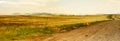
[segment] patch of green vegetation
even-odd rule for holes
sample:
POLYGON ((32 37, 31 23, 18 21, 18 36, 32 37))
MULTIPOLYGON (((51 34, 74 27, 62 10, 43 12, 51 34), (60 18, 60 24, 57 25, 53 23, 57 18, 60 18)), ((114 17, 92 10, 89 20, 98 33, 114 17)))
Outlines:
POLYGON ((8 27, 7 30, 2 33, 0 33, 0 40, 13 40, 23 39, 28 37, 37 36, 42 36, 48 34, 53 34, 54 32, 48 28, 47 27, 43 28, 37 28, 36 26, 36 28, 22 27, 8 27), (2 38, 3 39, 1 39, 1 38, 2 38))
POLYGON ((64 32, 72 30, 78 28, 85 26, 88 26, 86 24, 82 23, 79 23, 75 24, 63 25, 59 26, 59 27, 61 31, 59 32, 64 32))
POLYGON ((98 21, 92 22, 89 24, 94 24, 104 22, 111 21, 109 20, 106 20, 102 21, 98 21))
POLYGON ((111 14, 106 17, 109 19, 114 20, 113 15, 111 14))

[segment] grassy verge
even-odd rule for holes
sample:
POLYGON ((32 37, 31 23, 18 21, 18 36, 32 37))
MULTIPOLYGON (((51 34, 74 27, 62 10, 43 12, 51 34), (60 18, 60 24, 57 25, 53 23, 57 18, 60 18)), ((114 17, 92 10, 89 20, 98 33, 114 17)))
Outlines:
POLYGON ((103 22, 112 21, 110 20, 106 20, 102 21, 98 21, 92 22, 89 24, 94 24, 103 22))
POLYGON ((73 24, 65 25, 57 26, 60 28, 60 32, 64 32, 68 31, 82 27, 92 25, 98 23, 110 21, 111 20, 106 20, 102 21, 98 21, 87 23, 81 23, 73 24))

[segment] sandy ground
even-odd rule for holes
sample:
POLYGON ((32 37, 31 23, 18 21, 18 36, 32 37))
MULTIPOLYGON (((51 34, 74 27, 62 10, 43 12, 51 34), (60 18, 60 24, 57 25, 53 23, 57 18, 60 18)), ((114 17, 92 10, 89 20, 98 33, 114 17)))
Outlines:
MULTIPOLYGON (((48 38, 42 41, 120 41, 120 20, 114 20, 112 21, 100 23, 93 25, 85 27, 82 27, 78 29, 76 29, 72 31, 64 33, 59 34, 55 34, 55 35, 48 38)), ((37 41, 41 41, 43 40, 39 40, 37 41)))

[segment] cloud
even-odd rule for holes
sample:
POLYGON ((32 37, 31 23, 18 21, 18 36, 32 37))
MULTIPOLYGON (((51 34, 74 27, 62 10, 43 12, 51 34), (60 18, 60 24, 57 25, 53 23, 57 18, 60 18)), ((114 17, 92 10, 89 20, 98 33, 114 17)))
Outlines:
POLYGON ((53 13, 77 13, 75 14, 84 13, 114 13, 119 12, 120 8, 120 4, 119 3, 120 1, 118 0, 3 0, 1 1, 0 2, 0 12, 4 12, 7 13, 5 12, 10 13, 8 12, 12 13, 10 12, 15 13, 15 12, 22 13, 33 13, 36 12, 34 13, 39 12, 46 12, 50 13, 48 12, 53 13))
POLYGON ((4 12, 11 13, 15 12, 13 13, 18 12, 18 13, 21 12, 28 13, 28 12, 32 13, 30 12, 44 12, 48 11, 49 13, 49 10, 54 11, 54 8, 53 10, 51 9, 47 6, 49 3, 58 2, 60 0, 16 0, 18 1, 14 0, 3 0, 1 1, 0 2, 0 12, 4 12))
POLYGON ((60 0, 3 0, 6 1, 11 2, 9 1, 16 2, 33 2, 44 3, 52 2, 56 2, 60 0))
POLYGON ((48 4, 49 3, 53 2, 57 2, 59 0, 16 0, 18 1, 12 0, 3 0, 5 1, 0 1, 0 4, 4 4, 15 5, 39 5, 44 6, 48 4))
POLYGON ((41 5, 46 5, 44 3, 40 3, 32 2, 19 2, 7 1, 0 1, 0 4, 5 5, 11 6, 14 5, 21 5, 19 6, 24 5, 36 5, 40 4, 41 5))
POLYGON ((120 0, 110 0, 108 1, 115 2, 120 2, 120 0))
POLYGON ((120 4, 120 0, 102 0, 110 3, 119 4, 120 4))
POLYGON ((0 3, 3 3, 5 1, 0 1, 0 3))
POLYGON ((48 3, 51 2, 56 2, 60 0, 25 0, 27 1, 38 2, 48 3))
POLYGON ((7 8, 11 8, 12 10, 15 9, 20 9, 22 12, 22 8, 24 10, 28 9, 32 9, 30 8, 35 9, 37 8, 42 9, 44 7, 45 8, 46 7, 47 9, 47 5, 52 2, 58 2, 60 0, 0 0, 0 5, 1 11, 7 10, 5 9, 7 8))

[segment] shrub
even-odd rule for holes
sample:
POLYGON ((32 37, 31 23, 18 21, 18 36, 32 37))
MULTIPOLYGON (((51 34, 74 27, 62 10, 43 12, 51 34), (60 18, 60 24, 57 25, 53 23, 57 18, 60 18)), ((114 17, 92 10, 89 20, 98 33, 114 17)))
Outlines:
POLYGON ((107 18, 111 20, 114 20, 113 15, 108 15, 107 18))
POLYGON ((60 29, 66 31, 73 30, 73 29, 85 26, 88 26, 86 24, 82 23, 78 23, 76 24, 72 24, 59 26, 60 29))

